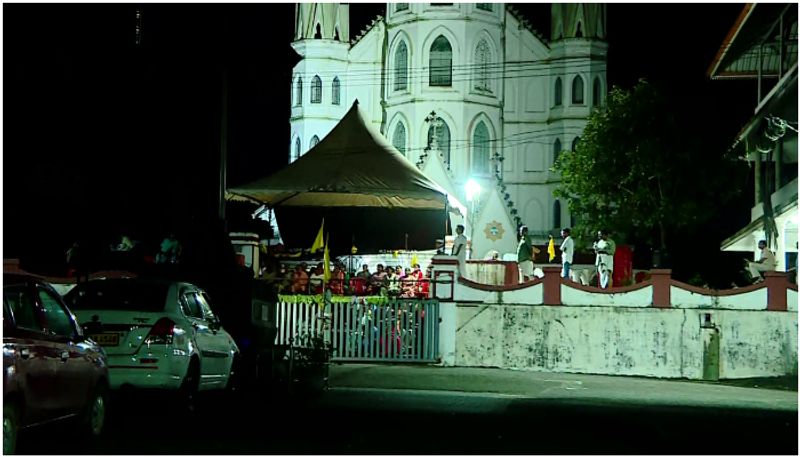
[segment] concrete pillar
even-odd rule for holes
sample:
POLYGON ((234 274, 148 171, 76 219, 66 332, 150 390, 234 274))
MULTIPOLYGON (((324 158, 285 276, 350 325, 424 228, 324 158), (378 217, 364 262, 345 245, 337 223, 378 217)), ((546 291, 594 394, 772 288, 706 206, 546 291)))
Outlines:
POLYGON ((454 302, 440 302, 439 307, 439 315, 440 319, 439 328, 439 353, 441 360, 441 365, 446 366, 454 366, 455 362, 457 323, 457 304, 454 302))
POLYGON ((761 180, 762 180, 761 174, 762 162, 761 154, 757 149, 753 152, 754 156, 754 182, 755 186, 754 193, 755 199, 754 206, 761 203, 762 184, 761 180))
POLYGON ((787 311, 787 294, 788 278, 785 272, 774 272, 764 272, 764 282, 768 289, 767 306, 767 310, 772 311, 787 311))
POLYGON ((671 308, 671 287, 670 283, 671 277, 671 269, 655 269, 650 271, 653 289, 652 306, 658 308, 671 308))
POLYGON ((432 283, 430 289, 430 298, 439 298, 439 342, 438 353, 443 366, 455 366, 456 337, 457 327, 457 306, 455 300, 457 273, 459 266, 458 260, 452 256, 442 255, 435 255, 431 262, 433 267, 432 274, 432 283))
POLYGON ((544 305, 561 305, 561 267, 548 266, 542 268, 544 273, 543 284, 543 295, 544 305))

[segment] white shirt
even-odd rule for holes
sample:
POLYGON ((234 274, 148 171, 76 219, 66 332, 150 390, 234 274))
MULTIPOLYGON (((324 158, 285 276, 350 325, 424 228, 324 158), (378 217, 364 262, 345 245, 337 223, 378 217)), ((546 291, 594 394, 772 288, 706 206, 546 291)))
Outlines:
POLYGON ((463 266, 466 261, 467 239, 462 233, 455 238, 453 247, 452 251, 452 255, 456 255, 458 259, 460 265, 463 266))
POLYGON ((573 263, 574 245, 574 241, 571 236, 567 236, 562 243, 561 247, 560 245, 562 263, 573 263))
POLYGON ((765 247, 765 248, 761 250, 760 262, 767 266, 773 267, 774 268, 777 264, 776 258, 772 252, 769 248, 765 247))

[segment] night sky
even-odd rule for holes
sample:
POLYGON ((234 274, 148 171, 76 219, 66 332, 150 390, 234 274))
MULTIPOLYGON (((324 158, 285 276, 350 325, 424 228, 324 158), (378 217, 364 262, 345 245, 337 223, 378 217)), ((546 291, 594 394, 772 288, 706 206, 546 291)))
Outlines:
MULTIPOLYGON (((160 240, 167 230, 206 223, 216 218, 223 68, 227 69, 229 88, 228 185, 233 186, 270 174, 288 163, 291 67, 300 59, 292 49, 294 8, 293 4, 195 5, 4 4, 4 165, 3 254, 43 268, 63 262, 63 253, 76 237, 111 241, 123 231, 142 239, 160 240), (143 10, 142 44, 135 45, 135 9, 143 10)), ((710 145, 726 148, 755 107, 755 83, 709 81, 704 73, 743 6, 739 4, 692 5, 688 4, 644 5, 614 4, 608 6, 608 83, 628 88, 641 77, 663 85, 687 109, 680 116, 701 127, 710 145)), ((718 222, 711 244, 729 235, 747 221, 752 183, 740 183, 746 191, 740 208, 732 208, 718 222)), ((351 6, 351 33, 353 37, 377 14, 384 14, 385 4, 355 4, 351 6)), ((538 30, 549 37, 549 5, 518 5, 538 30)))

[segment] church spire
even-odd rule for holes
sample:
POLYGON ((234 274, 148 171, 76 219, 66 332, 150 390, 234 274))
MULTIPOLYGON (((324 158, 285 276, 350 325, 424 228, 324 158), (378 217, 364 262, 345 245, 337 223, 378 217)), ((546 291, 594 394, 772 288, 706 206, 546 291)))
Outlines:
POLYGON ((565 38, 605 39, 606 33, 606 6, 603 4, 591 3, 554 3, 551 8, 551 20, 552 25, 551 40, 553 41, 565 38))
POLYGON ((295 28, 295 40, 314 39, 321 39, 334 40, 346 43, 349 41, 349 5, 333 3, 300 3, 296 5, 295 28))

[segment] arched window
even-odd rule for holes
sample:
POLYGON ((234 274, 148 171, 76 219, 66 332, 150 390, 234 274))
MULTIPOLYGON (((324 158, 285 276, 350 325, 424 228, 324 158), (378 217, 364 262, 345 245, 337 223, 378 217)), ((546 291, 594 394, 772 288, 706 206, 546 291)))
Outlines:
POLYGON ((296 94, 295 98, 296 102, 296 106, 298 106, 302 105, 303 101, 303 86, 302 77, 299 77, 297 81, 296 88, 296 94))
POLYGON ((335 77, 332 82, 332 104, 336 105, 340 105, 340 81, 338 77, 335 77))
POLYGON ((584 104, 584 85, 582 77, 578 75, 573 79, 572 86, 572 104, 584 104))
POLYGON ((334 32, 334 40, 340 41, 339 29, 338 24, 335 28, 334 32))
POLYGON ((472 172, 478 174, 489 174, 490 170, 490 139, 488 129, 483 121, 480 121, 476 127, 473 134, 473 143, 472 172))
POLYGON ((429 82, 430 86, 443 86, 448 87, 452 85, 452 49, 450 43, 445 37, 441 35, 435 39, 430 49, 430 67, 429 82))
POLYGON ((295 142, 294 149, 294 153, 291 158, 290 163, 295 161, 300 158, 301 145, 301 141, 299 137, 298 137, 295 142))
POLYGON ((319 137, 315 135, 311 138, 309 149, 311 149, 315 147, 320 141, 319 137))
POLYGON ((561 77, 557 78, 555 82, 554 95, 554 106, 561 106, 562 104, 562 94, 563 90, 562 86, 562 82, 561 77))
MULTIPOLYGON (((442 155, 444 162, 449 170, 450 164, 450 131, 448 126, 444 120, 440 120, 440 124, 436 130, 437 134, 436 139, 437 146, 442 155)), ((432 148, 434 147, 433 140, 435 127, 431 126, 428 131, 428 145, 432 148)))
POLYGON ((561 208, 560 201, 556 200, 553 205, 553 228, 561 228, 561 208))
POLYGON ((318 22, 316 26, 316 31, 314 37, 316 39, 321 39, 322 37, 321 26, 318 22))
POLYGON ((476 5, 477 9, 492 12, 493 10, 493 4, 491 3, 477 3, 476 5))
POLYGON ((408 89, 407 88, 408 56, 407 47, 404 41, 401 41, 395 53, 395 73, 394 90, 399 91, 408 89))
POLYGON ((321 80, 319 76, 314 76, 312 81, 311 92, 311 104, 317 104, 321 103, 322 99, 322 85, 321 80))
POLYGON ((395 10, 395 12, 399 12, 408 10, 409 8, 409 3, 396 3, 395 10))
POLYGON ((406 155, 406 130, 404 124, 399 121, 394 130, 392 138, 392 145, 400 152, 404 155, 406 155))
POLYGON ((578 145, 580 141, 580 137, 578 136, 579 137, 575 137, 572 142, 572 147, 571 149, 573 152, 577 150, 578 145))
POLYGON ((592 99, 593 106, 600 106, 602 102, 601 101, 601 86, 600 77, 595 77, 593 85, 593 101, 592 99))
POLYGON ((559 156, 562 150, 560 139, 556 139, 553 148, 553 163, 554 165, 557 161, 559 156))
POLYGON ((481 39, 478 44, 475 51, 475 83, 474 87, 476 90, 489 92, 491 91, 489 83, 489 71, 491 60, 491 53, 490 48, 486 40, 481 39))

